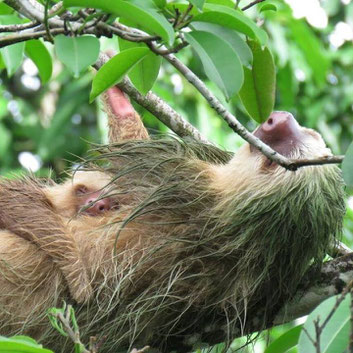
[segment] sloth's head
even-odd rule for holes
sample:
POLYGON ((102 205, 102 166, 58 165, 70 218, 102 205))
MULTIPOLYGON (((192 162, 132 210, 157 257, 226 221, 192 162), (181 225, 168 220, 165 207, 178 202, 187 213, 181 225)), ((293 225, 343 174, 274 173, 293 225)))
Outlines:
MULTIPOLYGON (((331 155, 331 151, 326 146, 319 133, 311 129, 300 126, 291 113, 283 111, 276 111, 271 114, 269 118, 254 131, 254 135, 277 152, 286 157, 293 158, 308 158, 321 157, 331 155)), ((253 153, 261 153, 251 145, 250 152, 253 153)))
MULTIPOLYGON (((313 177, 326 178, 324 175, 328 173, 339 176, 339 169, 333 165, 311 166, 300 168, 295 172, 289 171, 268 159, 263 153, 256 148, 246 143, 236 152, 229 164, 223 166, 215 167, 218 188, 229 189, 238 192, 247 189, 259 190, 259 188, 274 189, 279 185, 304 181, 308 183, 313 177)), ((332 155, 330 149, 326 147, 325 143, 319 133, 311 129, 300 126, 293 116, 290 112, 280 111, 276 111, 271 114, 269 118, 254 131, 254 135, 277 152, 286 157, 298 159, 302 158, 317 158, 332 155)))

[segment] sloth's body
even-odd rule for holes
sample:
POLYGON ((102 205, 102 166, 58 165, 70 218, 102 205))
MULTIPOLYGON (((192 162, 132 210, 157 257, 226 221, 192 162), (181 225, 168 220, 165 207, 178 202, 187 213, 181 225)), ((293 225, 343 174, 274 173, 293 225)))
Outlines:
MULTIPOLYGON (((202 144, 166 140, 162 141, 133 141, 115 146, 115 150, 102 155, 111 165, 106 171, 113 179, 119 193, 132 195, 130 203, 117 210, 112 210, 99 217, 80 216, 68 224, 68 230, 73 236, 84 260, 94 293, 90 303, 77 309, 78 322, 84 339, 96 334, 107 336, 104 351, 113 351, 133 345, 150 345, 168 350, 192 343, 190 338, 194 333, 199 341, 214 343, 214 333, 223 329, 225 339, 246 331, 254 314, 268 320, 274 315, 285 299, 294 294, 298 283, 311 263, 320 264, 328 248, 340 232, 344 208, 344 198, 339 170, 334 166, 306 167, 293 173, 273 164, 257 151, 246 145, 233 157, 213 147, 202 144)), ((45 254, 23 239, 17 239, 4 232, 0 246, 0 269, 5 275, 0 277, 0 334, 10 334, 21 328, 26 332, 34 332, 58 352, 64 347, 59 339, 47 336, 49 324, 37 318, 50 306, 58 305, 69 296, 63 277, 45 254)), ((263 141, 271 134, 278 137, 266 142, 286 155, 299 158, 320 157, 330 153, 317 133, 300 127, 281 116, 272 130, 265 123, 256 133, 263 141)))

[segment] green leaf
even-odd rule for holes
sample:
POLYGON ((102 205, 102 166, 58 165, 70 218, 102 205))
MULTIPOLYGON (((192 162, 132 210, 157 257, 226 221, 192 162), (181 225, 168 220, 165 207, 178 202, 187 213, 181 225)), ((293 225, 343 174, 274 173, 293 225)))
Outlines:
POLYGON ((234 8, 234 2, 231 0, 206 0, 206 3, 208 3, 220 5, 226 6, 232 8, 234 8))
POLYGON ((95 37, 91 36, 73 37, 68 37, 64 35, 59 35, 54 38, 55 49, 58 57, 77 79, 81 72, 89 66, 96 62, 98 58, 100 46, 99 40, 95 37))
POLYGON ((166 5, 166 0, 153 0, 157 7, 163 9, 166 5))
POLYGON ((8 339, 12 342, 15 342, 27 344, 27 345, 38 348, 42 348, 42 345, 38 343, 32 338, 27 336, 21 335, 16 335, 11 337, 8 339))
MULTIPOLYGON (((0 23, 4 25, 17 24, 28 22, 28 20, 24 18, 20 18, 15 14, 1 14, 0 17, 0 23)), ((7 6, 6 4, 5 6, 7 6)))
POLYGON ((274 60, 271 53, 267 47, 262 49, 258 42, 252 41, 248 42, 253 54, 253 62, 252 69, 244 68, 244 84, 241 89, 239 94, 243 104, 249 115, 255 120, 260 123, 264 122, 268 117, 272 111, 274 106, 276 81, 274 60))
POLYGON ((39 40, 28 40, 25 45, 25 52, 28 57, 34 62, 38 69, 40 78, 41 78, 42 84, 46 83, 50 78, 52 74, 52 60, 48 50, 44 44, 39 40))
POLYGON ((208 3, 204 5, 204 13, 194 16, 193 21, 198 22, 207 22, 217 24, 237 31, 243 33, 252 39, 260 41, 264 46, 267 41, 267 34, 260 28, 250 19, 241 12, 223 5, 209 4, 208 3))
POLYGON ((10 14, 14 12, 14 9, 7 5, 3 3, 0 3, 0 15, 5 15, 10 14))
MULTIPOLYGON (((321 353, 338 353, 345 352, 347 348, 349 340, 350 324, 350 306, 351 296, 347 295, 334 313, 331 318, 325 326, 320 336, 320 343, 321 353)), ((302 330, 300 335, 298 349, 299 347, 299 352, 312 353, 316 353, 316 349, 308 336, 308 333, 312 340, 316 341, 316 332, 314 322, 315 320, 319 320, 320 326, 325 320, 334 307, 339 296, 335 296, 328 299, 321 303, 308 317, 304 326, 305 330, 302 330)))
POLYGON ((190 3, 196 7, 201 11, 203 8, 205 0, 189 0, 190 3))
POLYGON ((342 163, 342 168, 343 178, 345 182, 348 187, 353 187, 353 141, 349 146, 346 152, 344 159, 342 163))
POLYGON ((236 31, 231 29, 220 26, 215 24, 203 22, 193 22, 192 25, 193 28, 199 31, 206 31, 214 34, 226 41, 235 51, 238 55, 243 65, 247 66, 251 64, 253 59, 251 50, 247 44, 236 31))
MULTIPOLYGON (((134 5, 138 7, 150 10, 158 10, 158 7, 155 1, 151 0, 129 0, 129 3, 134 5)), ((125 21, 125 19, 122 20, 125 21)))
MULTIPOLYGON (((179 3, 178 0, 176 0, 176 2, 168 2, 166 6, 169 12, 171 13, 175 13, 175 10, 177 10, 181 13, 183 13, 188 9, 189 5, 187 2, 185 2, 179 3)), ((200 12, 197 7, 194 6, 189 13, 189 15, 194 16, 198 15, 200 12)))
MULTIPOLYGON (((142 94, 146 94, 153 86, 158 76, 162 59, 161 57, 154 54, 155 53, 150 52, 139 62, 134 66, 128 74, 128 76, 134 85, 142 94)), ((119 37, 119 47, 122 51, 127 49, 140 47, 147 48, 146 44, 142 43, 137 43, 131 42, 124 40, 119 37)))
POLYGON ((4 337, 0 335, 0 352, 9 353, 54 353, 50 350, 42 348, 42 346, 38 344, 33 340, 24 336, 16 336, 9 338, 4 337))
POLYGON ((302 329, 302 325, 301 325, 294 327, 283 334, 270 344, 266 349, 264 353, 285 353, 291 348, 297 345, 298 344, 298 340, 302 329))
POLYGON ((170 45, 172 45, 174 41, 174 30, 171 24, 167 20, 167 19, 152 9, 147 10, 144 8, 128 2, 120 0, 64 0, 65 7, 74 6, 88 7, 100 9, 109 13, 112 13, 120 17, 133 21, 139 25, 149 33, 158 35, 166 42, 170 45))
POLYGON ((244 79, 242 66, 239 57, 232 47, 225 41, 212 33, 201 31, 194 31, 185 34, 187 40, 199 56, 202 62, 206 74, 210 80, 217 84, 217 85, 223 92, 226 98, 229 99, 238 92, 243 83, 243 79, 244 79))
POLYGON ((2 56, 4 63, 6 67, 8 77, 11 77, 17 70, 21 65, 23 60, 23 56, 25 44, 24 42, 20 42, 22 43, 18 43, 10 45, 0 49, 0 52, 2 56))
MULTIPOLYGON (((23 56, 25 44, 23 42, 17 43, 0 49, 0 52, 2 56, 3 62, 6 68, 8 77, 11 77, 17 70, 21 66, 24 56, 23 56)), ((5 25, 25 23, 27 21, 24 19, 20 19, 18 16, 10 14, 12 15, 0 15, 0 24, 5 25)), ((5 36, 10 34, 4 34, 5 36)))
POLYGON ((100 68, 92 82, 92 89, 90 95, 90 102, 92 102, 97 96, 110 87, 114 85, 120 81, 133 67, 147 55, 151 52, 146 48, 134 48, 123 51, 116 55, 100 68))
POLYGON ((265 4, 260 7, 260 12, 269 11, 275 11, 276 13, 277 9, 276 5, 272 4, 265 4))

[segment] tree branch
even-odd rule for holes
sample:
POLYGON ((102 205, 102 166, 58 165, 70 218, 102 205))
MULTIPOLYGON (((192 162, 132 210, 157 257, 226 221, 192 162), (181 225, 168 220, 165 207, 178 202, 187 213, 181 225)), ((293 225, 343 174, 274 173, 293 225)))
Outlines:
POLYGON ((273 325, 277 325, 282 323, 291 321, 299 317, 306 315, 314 309, 319 303, 332 296, 343 292, 344 288, 348 286, 353 279, 353 253, 351 253, 333 260, 329 261, 324 264, 319 276, 313 271, 309 271, 302 281, 294 298, 284 305, 273 321, 273 325))
MULTIPOLYGON (((303 279, 295 296, 291 300, 284 304, 274 319, 265 323, 265 328, 263 325, 263 318, 260 313, 259 316, 252 317, 247 326, 246 332, 250 333, 266 329, 292 321, 300 317, 307 315, 319 304, 326 299, 330 297, 341 293, 349 286, 353 279, 353 253, 342 257, 326 262, 318 275, 316 271, 309 271, 303 279)), ((243 333, 239 331, 238 336, 241 336, 243 333)))
POLYGON ((33 22, 30 22, 22 24, 4 25, 0 25, 0 33, 11 32, 18 32, 23 30, 32 28, 40 24, 36 21, 31 21, 33 22))

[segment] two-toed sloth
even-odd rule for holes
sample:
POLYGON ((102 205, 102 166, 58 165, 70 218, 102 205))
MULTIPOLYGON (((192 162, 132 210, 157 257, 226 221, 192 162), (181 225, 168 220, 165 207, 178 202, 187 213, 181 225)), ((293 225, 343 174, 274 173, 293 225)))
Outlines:
MULTIPOLYGON (((102 178, 108 186, 90 189, 95 192, 108 190, 109 206, 91 214, 83 209, 72 217, 65 215, 65 202, 50 192, 39 197, 36 192, 44 187, 35 180, 23 180, 17 183, 18 190, 22 187, 31 205, 25 204, 15 196, 11 202, 11 220, 6 222, 7 212, 4 206, 0 212, 0 219, 5 228, 1 235, 0 252, 0 334, 30 333, 58 352, 65 350, 65 344, 50 332, 49 324, 44 317, 47 308, 79 296, 74 292, 86 279, 91 289, 88 303, 77 307, 77 316, 82 340, 98 334, 106 337, 102 351, 114 351, 138 344, 148 344, 163 350, 181 349, 197 341, 213 344, 223 329, 225 339, 250 329, 252 315, 262 315, 264 321, 275 314, 285 299, 294 294, 300 280, 311 263, 320 264, 329 246, 341 230, 344 207, 344 196, 339 168, 331 165, 304 167, 293 173, 271 162, 256 149, 246 144, 233 156, 214 147, 197 142, 186 142, 175 139, 150 140, 144 135, 141 140, 130 139, 103 149, 99 158, 99 166, 105 161, 102 178), (60 241, 54 241, 56 231, 61 242, 71 238, 66 247, 75 245, 74 251, 62 252, 60 241), (68 265, 75 262, 83 264, 75 268, 75 276, 70 275, 68 265), (22 229, 12 229, 17 215, 22 229), (130 195, 122 203, 118 195, 130 195), (79 277, 82 266, 86 277, 79 277), (15 236, 23 231, 26 235, 15 236), (61 219, 58 224, 55 216, 61 219), (52 242, 50 249, 45 247, 52 242)), ((275 112, 255 132, 256 136, 283 155, 298 158, 322 157, 330 154, 319 134, 298 124, 290 113, 275 112)), ((11 182, 3 182, 1 194, 14 192, 11 182)), ((46 190, 63 190, 69 184, 48 186, 46 190)), ((86 191, 94 184, 87 180, 84 184, 86 191)), ((97 193, 99 201, 105 197, 97 193)))

